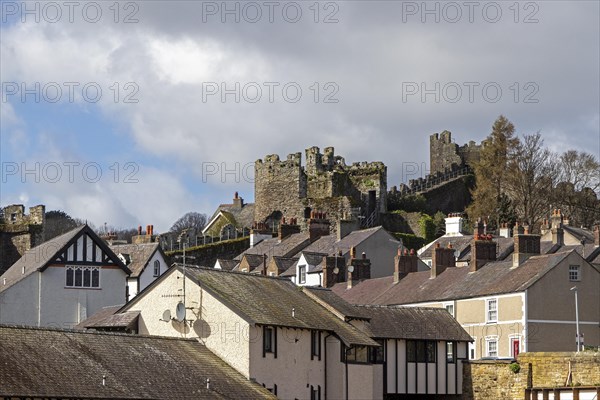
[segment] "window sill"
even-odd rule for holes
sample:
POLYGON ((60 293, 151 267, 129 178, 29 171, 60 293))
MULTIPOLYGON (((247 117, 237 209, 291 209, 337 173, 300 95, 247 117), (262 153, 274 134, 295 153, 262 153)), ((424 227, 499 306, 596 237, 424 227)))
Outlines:
POLYGON ((98 287, 99 288, 85 287, 69 287, 65 286, 64 289, 76 289, 93 290, 102 290, 102 288, 98 287))

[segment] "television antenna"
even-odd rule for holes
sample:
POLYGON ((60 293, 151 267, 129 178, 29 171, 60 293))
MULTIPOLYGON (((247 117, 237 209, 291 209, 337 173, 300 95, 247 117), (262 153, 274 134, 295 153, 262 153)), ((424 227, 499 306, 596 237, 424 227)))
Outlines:
MULTIPOLYGON (((182 257, 182 261, 183 261, 182 265, 183 283, 183 302, 178 302, 176 309, 176 320, 180 322, 186 322, 186 309, 187 311, 186 302, 186 258, 195 259, 195 257, 191 256, 186 256, 187 241, 182 241, 183 234, 179 236, 178 241, 182 243, 183 252, 182 256, 175 256, 178 257, 182 257)), ((183 232, 186 233, 186 231, 183 232)))

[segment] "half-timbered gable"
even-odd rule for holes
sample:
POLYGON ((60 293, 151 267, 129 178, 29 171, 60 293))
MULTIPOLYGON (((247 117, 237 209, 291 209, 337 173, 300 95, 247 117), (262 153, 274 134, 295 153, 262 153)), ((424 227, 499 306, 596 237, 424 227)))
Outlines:
POLYGON ((84 225, 31 249, 0 278, 0 322, 38 326, 72 327, 103 307, 118 304, 123 304, 126 299, 126 280, 130 271, 117 256, 88 226, 84 225))

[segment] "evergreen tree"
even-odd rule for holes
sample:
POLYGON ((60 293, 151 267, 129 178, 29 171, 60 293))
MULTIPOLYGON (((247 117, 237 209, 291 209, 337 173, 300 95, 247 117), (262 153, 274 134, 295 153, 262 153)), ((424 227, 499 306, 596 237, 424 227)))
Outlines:
POLYGON ((488 219, 491 228, 495 229, 500 225, 503 212, 509 206, 504 195, 509 161, 519 143, 519 139, 514 136, 515 129, 513 124, 501 114, 492 126, 492 132, 484 142, 480 155, 480 159, 474 166, 476 181, 476 186, 472 192, 473 203, 468 207, 467 212, 472 220, 481 217, 488 219))

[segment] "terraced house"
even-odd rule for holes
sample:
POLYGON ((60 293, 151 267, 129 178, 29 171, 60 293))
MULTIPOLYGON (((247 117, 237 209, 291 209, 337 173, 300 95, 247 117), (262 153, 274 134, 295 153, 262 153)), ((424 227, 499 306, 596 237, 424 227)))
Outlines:
POLYGON ((138 327, 131 330, 144 334, 197 339, 246 378, 257 382, 279 397, 289 399, 380 399, 389 394, 419 394, 420 398, 446 393, 454 395, 461 393, 462 359, 466 358, 469 336, 445 310, 435 309, 384 307, 354 307, 328 289, 299 287, 287 279, 254 274, 230 272, 209 268, 195 268, 176 266, 168 271, 109 319, 116 321, 115 326, 97 321, 95 326, 110 330, 119 329, 119 315, 134 318, 138 327))
POLYGON ((474 340, 469 349, 469 358, 474 359, 485 357, 514 357, 521 352, 544 351, 576 351, 576 309, 574 291, 578 292, 579 322, 585 345, 600 346, 600 271, 572 248, 564 248, 549 254, 540 254, 540 236, 517 233, 514 237, 514 250, 511 257, 497 262, 497 243, 486 236, 475 235, 470 246, 470 260, 467 266, 456 267, 455 249, 436 246, 432 252, 432 263, 430 272, 417 272, 415 256, 400 253, 396 258, 396 268, 394 276, 361 281, 349 287, 342 282, 332 287, 333 291, 349 302, 357 304, 396 305, 445 308, 461 324, 474 340))

